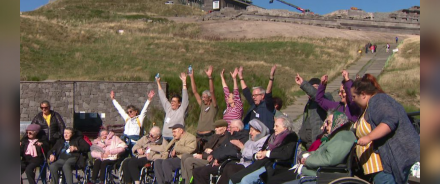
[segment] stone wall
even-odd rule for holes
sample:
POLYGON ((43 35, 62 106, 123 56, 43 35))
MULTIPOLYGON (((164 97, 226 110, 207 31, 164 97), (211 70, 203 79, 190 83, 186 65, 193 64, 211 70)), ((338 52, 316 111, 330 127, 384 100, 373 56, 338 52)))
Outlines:
MULTIPOLYGON (((104 125, 121 124, 124 122, 115 108, 110 98, 110 93, 113 89, 115 93, 115 98, 125 110, 126 105, 132 104, 141 109, 146 101, 148 92, 153 89, 156 93, 148 109, 155 108, 161 108, 157 92, 157 85, 153 82, 117 82, 95 81, 67 81, 45 82, 30 82, 22 81, 20 84, 20 121, 31 121, 37 113, 41 112, 39 103, 44 100, 48 100, 51 104, 52 109, 59 113, 63 116, 66 126, 73 126, 74 120, 74 114, 82 112, 87 113, 97 113, 104 125)), ((161 83, 165 92, 167 88, 166 83, 161 83)))

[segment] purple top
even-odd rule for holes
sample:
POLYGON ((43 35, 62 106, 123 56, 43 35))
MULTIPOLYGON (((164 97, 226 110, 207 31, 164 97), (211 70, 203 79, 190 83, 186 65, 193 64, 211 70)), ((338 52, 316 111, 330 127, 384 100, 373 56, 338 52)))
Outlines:
POLYGON ((357 121, 360 114, 360 109, 352 100, 352 95, 350 89, 354 81, 350 80, 344 83, 344 88, 346 92, 347 99, 347 106, 346 106, 341 102, 335 102, 324 98, 324 97, 326 86, 321 84, 318 88, 315 100, 320 106, 320 107, 326 111, 330 110, 331 109, 336 109, 337 111, 344 112, 350 121, 355 122, 357 121))

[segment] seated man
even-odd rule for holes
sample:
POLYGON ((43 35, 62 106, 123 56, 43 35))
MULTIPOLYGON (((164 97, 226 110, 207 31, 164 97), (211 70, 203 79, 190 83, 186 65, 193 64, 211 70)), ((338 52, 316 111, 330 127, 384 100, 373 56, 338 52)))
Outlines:
POLYGON ((173 179, 172 174, 174 170, 180 168, 181 164, 181 158, 183 154, 192 154, 196 149, 196 137, 193 135, 185 131, 183 124, 176 124, 168 128, 172 129, 172 132, 174 138, 171 141, 167 146, 165 150, 162 154, 166 155, 168 159, 157 159, 154 163, 154 172, 158 183, 163 184, 171 183, 172 179, 173 179))
POLYGON ((51 163, 49 167, 52 178, 53 183, 58 184, 59 182, 59 176, 57 172, 61 167, 67 184, 72 184, 73 182, 72 168, 77 164, 81 166, 85 166, 85 158, 83 155, 87 153, 90 149, 90 145, 83 139, 83 137, 79 131, 75 132, 73 128, 68 127, 64 129, 64 139, 58 139, 53 148, 48 152, 56 155, 51 154, 49 158, 51 163))
POLYGON ((124 181, 127 183, 132 183, 133 180, 137 184, 141 181, 139 181, 140 168, 150 161, 154 161, 158 159, 163 159, 167 158, 166 155, 160 154, 165 151, 168 143, 161 133, 161 129, 157 126, 155 126, 150 129, 149 134, 144 136, 139 140, 135 144, 132 149, 132 153, 136 156, 125 160, 122 166, 124 174, 124 181))
POLYGON ((201 167, 206 165, 210 163, 213 159, 212 152, 218 149, 223 142, 227 141, 229 142, 230 133, 227 130, 228 125, 227 121, 223 120, 217 120, 214 124, 215 130, 215 134, 211 138, 204 146, 202 154, 196 154, 192 155, 188 154, 184 154, 182 157, 181 169, 182 171, 182 177, 185 182, 183 183, 189 184, 193 173, 192 173, 194 168, 201 167))
POLYGON ((241 120, 232 120, 230 126, 231 135, 229 139, 220 144, 220 146, 212 152, 213 161, 212 164, 201 167, 195 168, 193 171, 194 183, 201 184, 209 184, 209 178, 210 174, 217 174, 220 164, 229 158, 234 158, 238 159, 238 154, 244 146, 244 144, 249 138, 249 134, 247 131, 243 130, 244 126, 241 120))

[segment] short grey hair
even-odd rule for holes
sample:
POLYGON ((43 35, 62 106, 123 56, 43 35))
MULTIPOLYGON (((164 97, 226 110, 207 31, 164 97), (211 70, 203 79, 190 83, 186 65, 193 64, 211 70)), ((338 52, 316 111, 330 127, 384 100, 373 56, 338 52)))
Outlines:
POLYGON ((150 133, 152 131, 156 133, 155 137, 156 136, 160 136, 161 135, 161 131, 160 127, 156 126, 154 126, 150 129, 150 133))
POLYGON ((281 119, 284 127, 286 127, 289 132, 293 132, 294 130, 293 131, 294 126, 293 128, 293 123, 285 116, 278 116, 280 117, 276 117, 275 120, 275 121, 279 119, 281 119))
POLYGON ((235 120, 231 120, 231 124, 235 124, 239 129, 239 130, 243 130, 244 126, 243 122, 241 121, 243 120, 237 119, 233 119, 235 120))
POLYGON ((211 94, 209 90, 206 90, 202 92, 202 95, 205 94, 209 97, 211 97, 211 94))
POLYGON ((260 94, 265 94, 266 92, 266 91, 263 87, 259 86, 251 88, 254 90, 258 89, 260 92, 260 94))

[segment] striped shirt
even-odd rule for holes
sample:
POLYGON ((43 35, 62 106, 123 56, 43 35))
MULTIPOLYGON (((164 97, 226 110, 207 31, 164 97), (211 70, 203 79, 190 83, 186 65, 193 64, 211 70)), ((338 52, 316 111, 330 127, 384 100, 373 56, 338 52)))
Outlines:
POLYGON ((231 120, 238 119, 242 120, 241 119, 243 114, 243 106, 242 102, 240 98, 239 90, 238 89, 234 89, 233 94, 233 96, 235 107, 232 107, 227 103, 229 96, 230 93, 228 88, 224 86, 223 90, 225 95, 225 100, 227 108, 226 109, 223 114, 223 119, 227 121, 228 122, 228 126, 227 130, 230 131, 230 126, 231 120))
MULTIPOLYGON (((372 142, 365 146, 356 145, 356 154, 362 166, 365 175, 376 173, 382 171, 383 171, 382 161, 380 156, 379 154, 374 152, 372 142)), ((359 119, 356 124, 356 136, 359 138, 366 136, 372 131, 371 126, 364 118, 365 111, 364 114, 359 119)))

